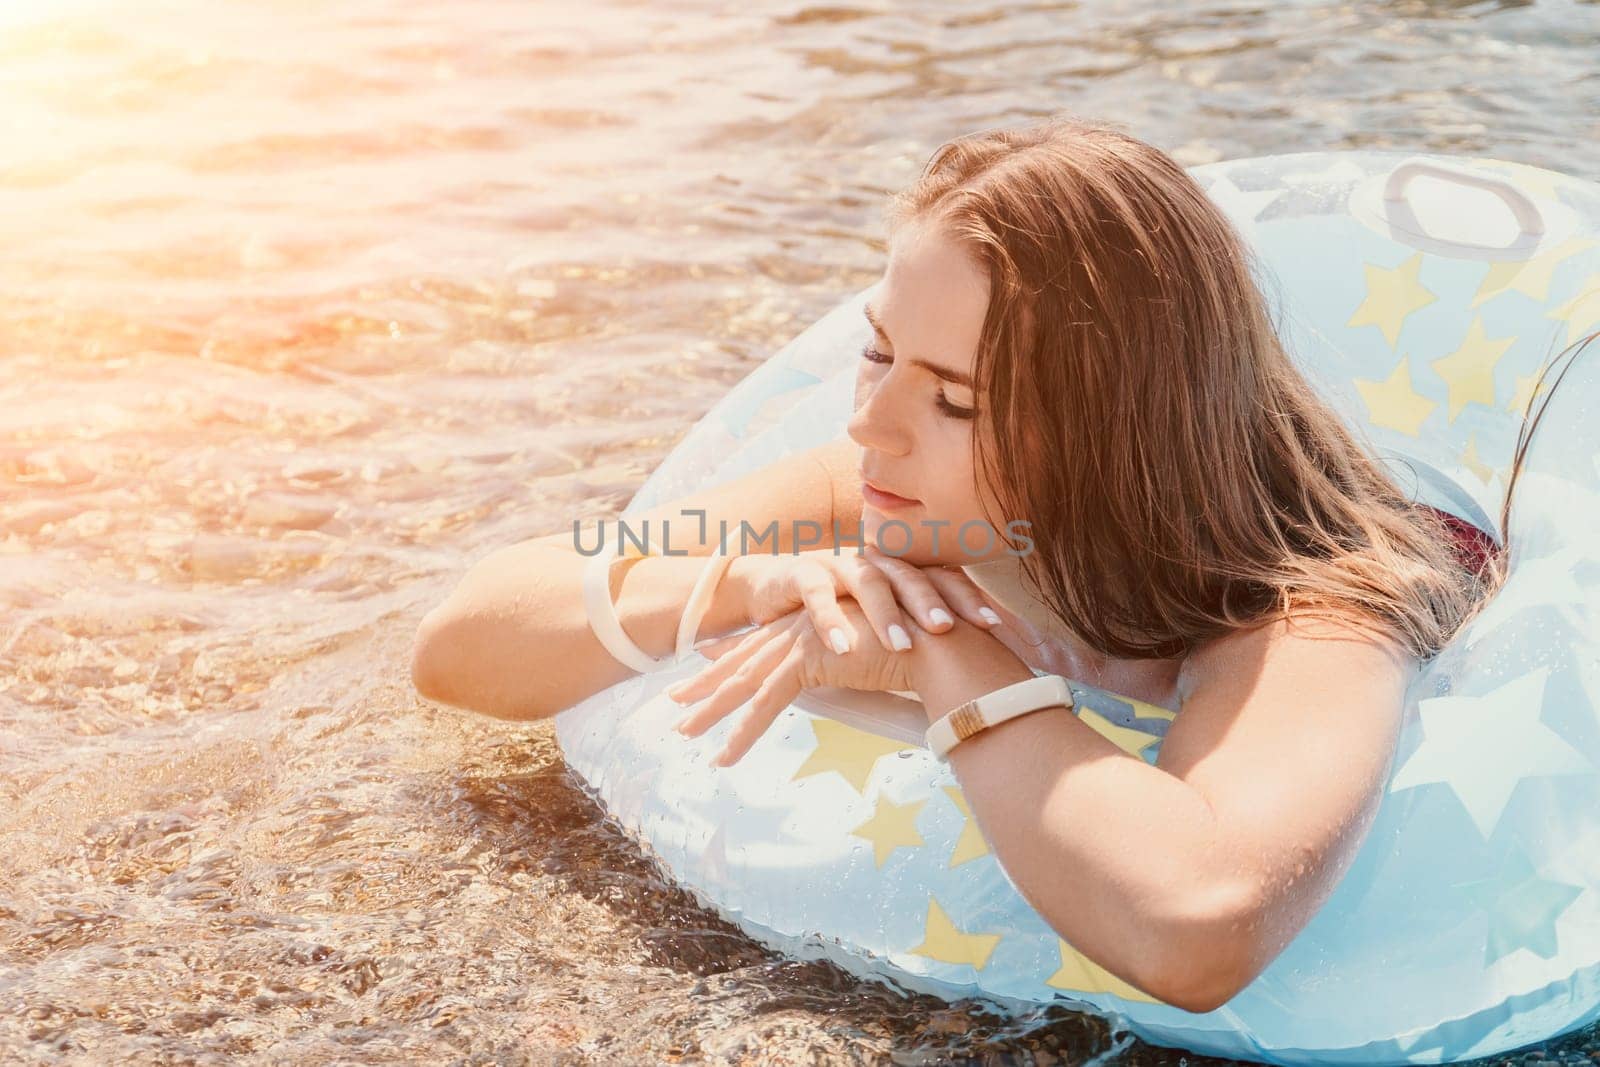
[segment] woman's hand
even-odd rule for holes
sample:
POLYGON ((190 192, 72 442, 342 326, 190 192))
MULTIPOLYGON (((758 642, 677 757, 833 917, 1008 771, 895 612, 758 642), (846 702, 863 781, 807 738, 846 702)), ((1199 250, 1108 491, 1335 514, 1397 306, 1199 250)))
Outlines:
POLYGON ((735 563, 747 588, 749 621, 760 626, 803 608, 816 632, 839 655, 854 649, 856 641, 875 633, 882 648, 902 652, 910 649, 912 634, 906 624, 912 619, 927 633, 947 632, 955 623, 950 611, 983 630, 1000 625, 1002 620, 981 589, 957 566, 920 567, 865 545, 861 553, 842 553, 834 548, 817 549, 786 556, 754 554, 740 556, 735 563), (840 607, 840 597, 853 598, 864 614, 868 630, 857 634, 840 607))
POLYGON ((716 767, 736 763, 803 688, 834 686, 866 690, 912 690, 911 658, 884 649, 871 638, 871 627, 860 605, 848 598, 833 605, 851 638, 851 651, 842 654, 825 647, 805 612, 798 611, 768 622, 752 631, 730 635, 696 648, 714 661, 698 674, 667 689, 667 696, 680 703, 701 700, 676 726, 680 733, 695 738, 749 700, 750 708, 732 732, 725 747, 712 762, 716 767))

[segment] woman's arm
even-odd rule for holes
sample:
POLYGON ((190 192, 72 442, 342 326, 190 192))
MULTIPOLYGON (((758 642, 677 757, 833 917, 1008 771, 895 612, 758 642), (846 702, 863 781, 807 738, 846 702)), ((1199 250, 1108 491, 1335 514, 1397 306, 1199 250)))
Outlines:
MULTIPOLYGON (((1195 1012, 1213 1011, 1255 978, 1320 908, 1344 872, 1371 823, 1394 749, 1410 660, 1392 646, 1368 640, 1341 626, 1320 631, 1279 622, 1225 636, 1189 658, 1179 684, 1184 699, 1154 766, 1124 751, 1076 716, 1047 709, 981 732, 952 750, 950 761, 982 832, 1023 896, 1066 941, 1109 971, 1164 1002, 1195 1012)), ((991 635, 960 623, 916 650, 911 670, 931 720, 974 697, 1033 674, 991 635)))
MULTIPOLYGON (((588 625, 582 594, 582 572, 588 558, 577 553, 570 529, 498 549, 475 564, 445 601, 423 616, 413 647, 412 674, 417 692, 430 699, 511 720, 550 716, 634 674, 605 650, 588 625)), ((625 633, 648 655, 670 654, 683 608, 725 521, 730 553, 740 550, 739 522, 750 523, 753 551, 791 553, 796 547, 796 529, 804 540, 820 528, 823 545, 831 545, 835 498, 859 499, 858 447, 847 438, 840 438, 743 477, 628 518, 629 529, 642 537, 647 528, 651 552, 660 552, 662 521, 669 523, 671 554, 615 563, 609 588, 625 633), (754 538, 775 523, 779 535, 776 550, 769 539, 758 546, 754 538)), ((736 561, 721 580, 698 633, 703 639, 748 625, 746 573, 736 561)), ((586 548, 598 539, 592 523, 582 537, 586 548)), ((607 522, 607 542, 615 545, 616 526, 607 522)), ((854 533, 853 520, 841 520, 844 534, 854 533)))

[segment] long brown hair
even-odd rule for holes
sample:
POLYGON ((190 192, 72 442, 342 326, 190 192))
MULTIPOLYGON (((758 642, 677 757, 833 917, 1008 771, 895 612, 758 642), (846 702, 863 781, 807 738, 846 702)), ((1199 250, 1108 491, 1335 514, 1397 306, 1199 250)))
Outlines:
MULTIPOLYGON (((1176 160, 1107 123, 1060 116, 1034 125, 983 131, 949 141, 935 152, 919 179, 889 202, 889 232, 909 221, 934 222, 965 246, 990 277, 990 298, 974 366, 981 408, 974 460, 1006 516, 1030 519, 1034 550, 1022 558, 1027 582, 1070 630, 1103 656, 1177 658, 1211 637, 1294 613, 1331 614, 1390 635, 1420 659, 1437 653, 1506 580, 1505 552, 1469 575, 1453 554, 1448 528, 1429 510, 1410 506, 1404 492, 1291 362, 1254 278, 1251 254, 1231 223, 1176 160)), ((1515 465, 1520 466, 1527 442, 1520 436, 1515 465)), ((1501 529, 1509 529, 1509 487, 1501 529)))

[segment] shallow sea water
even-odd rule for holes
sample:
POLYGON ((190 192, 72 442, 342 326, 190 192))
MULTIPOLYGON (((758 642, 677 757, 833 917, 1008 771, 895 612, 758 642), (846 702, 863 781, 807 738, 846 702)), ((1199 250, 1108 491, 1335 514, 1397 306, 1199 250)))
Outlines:
MULTIPOLYGON (((1014 1019, 889 990, 768 953, 661 881, 566 772, 547 723, 514 726, 418 701, 406 670, 416 620, 490 549, 617 511, 692 422, 761 359, 883 269, 881 207, 946 137, 1065 110, 1118 120, 1188 164, 1275 152, 1375 146, 1493 155, 1600 179, 1600 4, 1093 3, 880 5, 414 2, 19 2, 0 12, 0 695, 0 1055, 7 1063, 235 1062, 1192 1063, 1059 1007, 1014 1019)), ((1549 1058, 1600 1063, 1595 1030, 1555 1043, 1549 1058)))

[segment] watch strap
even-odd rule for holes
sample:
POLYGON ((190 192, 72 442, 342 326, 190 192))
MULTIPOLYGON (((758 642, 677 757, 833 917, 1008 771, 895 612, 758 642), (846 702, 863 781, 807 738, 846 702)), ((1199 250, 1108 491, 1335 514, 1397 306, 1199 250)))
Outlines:
POLYGON ((930 724, 925 733, 925 744, 940 762, 947 761, 948 752, 959 743, 986 729, 1031 712, 1054 706, 1074 707, 1074 700, 1068 680, 1057 674, 1044 674, 1010 684, 963 703, 930 724))

